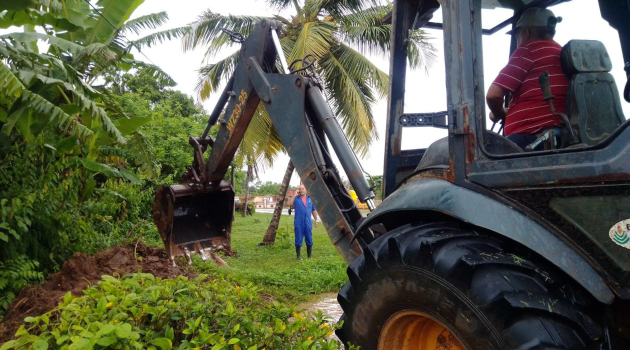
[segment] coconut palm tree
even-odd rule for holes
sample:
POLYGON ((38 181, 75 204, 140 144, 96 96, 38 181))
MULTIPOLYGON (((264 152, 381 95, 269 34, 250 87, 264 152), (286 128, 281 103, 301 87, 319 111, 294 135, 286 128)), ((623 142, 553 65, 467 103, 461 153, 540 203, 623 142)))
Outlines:
MULTIPOLYGON (((294 14, 288 18, 277 15, 273 17, 284 24, 281 31, 281 44, 288 63, 312 54, 316 61, 316 71, 323 82, 324 91, 352 146, 362 156, 366 155, 372 142, 378 138, 371 105, 387 94, 389 80, 387 75, 362 54, 385 55, 389 53, 391 25, 383 22, 383 18, 391 9, 391 4, 378 0, 265 0, 269 5, 279 10, 286 10, 293 6, 294 14)), ((184 52, 201 47, 206 48, 205 59, 211 61, 220 50, 235 45, 228 36, 223 34, 222 29, 238 32, 247 37, 257 23, 267 17, 223 15, 207 10, 188 26, 148 36, 137 44, 148 45, 175 36, 181 36, 184 52)), ((283 150, 279 139, 264 109, 260 107, 253 119, 245 139, 252 138, 253 148, 244 151, 250 159, 257 160, 261 158, 272 160, 275 155, 283 150)), ((220 87, 232 74, 237 64, 238 49, 234 53, 200 68, 197 90, 202 99, 206 99, 220 87)), ((435 59, 434 49, 422 31, 415 31, 410 37, 408 55, 410 68, 425 67, 435 59)), ((285 190, 288 186, 288 181, 282 185, 285 190)), ((273 221, 269 229, 275 231, 273 221)), ((287 168, 289 175, 284 178, 290 180, 291 174, 287 168)))

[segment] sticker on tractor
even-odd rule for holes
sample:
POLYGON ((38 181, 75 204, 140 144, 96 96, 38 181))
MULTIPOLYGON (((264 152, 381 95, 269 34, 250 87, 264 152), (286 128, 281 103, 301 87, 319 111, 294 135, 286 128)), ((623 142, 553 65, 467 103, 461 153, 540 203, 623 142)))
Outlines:
POLYGON ((609 235, 612 241, 621 246, 627 249, 630 249, 630 219, 619 222, 612 227, 609 232, 609 235))

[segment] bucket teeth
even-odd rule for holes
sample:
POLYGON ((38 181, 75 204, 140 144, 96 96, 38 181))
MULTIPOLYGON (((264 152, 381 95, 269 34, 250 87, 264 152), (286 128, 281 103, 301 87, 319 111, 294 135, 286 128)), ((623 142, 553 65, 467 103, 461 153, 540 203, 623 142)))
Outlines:
POLYGON ((186 258, 188 265, 192 265, 192 262, 190 252, 188 248, 189 247, 183 246, 184 254, 186 258))

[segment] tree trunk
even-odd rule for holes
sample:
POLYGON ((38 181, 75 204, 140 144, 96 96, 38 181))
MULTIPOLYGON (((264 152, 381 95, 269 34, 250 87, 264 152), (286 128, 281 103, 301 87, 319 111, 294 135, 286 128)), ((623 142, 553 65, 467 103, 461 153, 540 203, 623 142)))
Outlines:
POLYGON ((274 211, 272 219, 263 240, 259 245, 262 246, 267 245, 271 245, 275 244, 276 232, 277 228, 278 228, 287 192, 293 171, 294 171, 294 166, 290 160, 288 165, 280 188, 280 192, 278 198, 274 211))
POLYGON ((247 213, 247 203, 249 195, 249 188, 250 174, 252 171, 251 166, 248 166, 247 171, 245 182, 245 193, 243 207, 242 213, 242 217, 246 217, 247 213))
MULTIPOLYGON (((231 166, 231 183, 234 190, 235 191, 236 191, 235 174, 235 167, 233 163, 231 166)), ((234 204, 233 207, 232 220, 234 220, 235 216, 235 210, 236 206, 234 204)))

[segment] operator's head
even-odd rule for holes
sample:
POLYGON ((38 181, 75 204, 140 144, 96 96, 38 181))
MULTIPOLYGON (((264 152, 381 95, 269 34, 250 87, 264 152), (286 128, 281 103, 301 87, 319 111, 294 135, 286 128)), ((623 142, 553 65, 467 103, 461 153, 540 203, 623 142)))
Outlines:
POLYGON ((527 41, 542 40, 552 40, 555 34, 556 24, 562 21, 562 17, 556 17, 551 10, 536 7, 532 7, 524 11, 519 20, 514 31, 518 46, 527 41))
POLYGON ((300 184, 299 189, 299 194, 302 196, 306 195, 306 189, 304 185, 302 184, 300 184))

